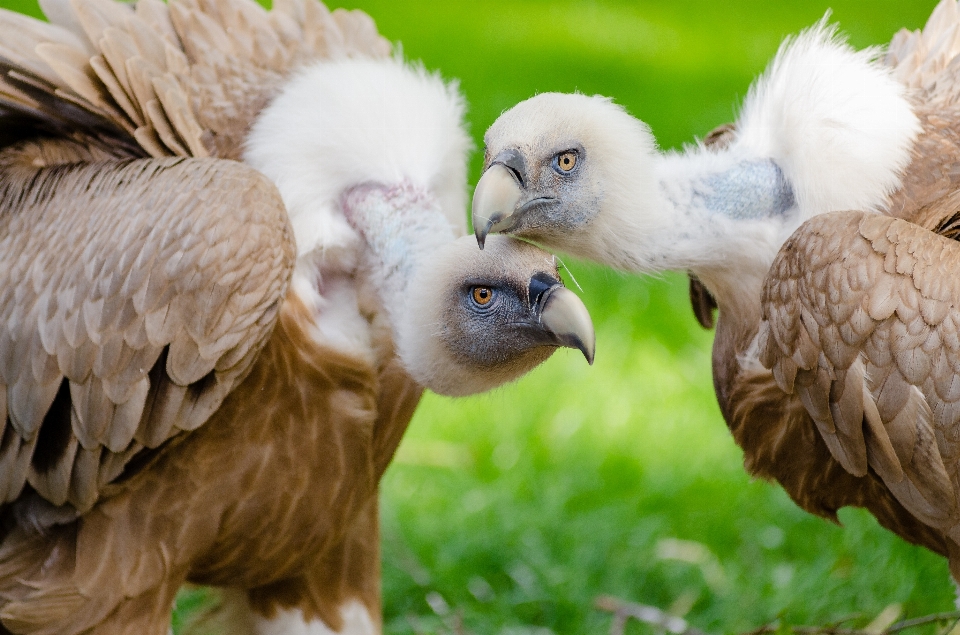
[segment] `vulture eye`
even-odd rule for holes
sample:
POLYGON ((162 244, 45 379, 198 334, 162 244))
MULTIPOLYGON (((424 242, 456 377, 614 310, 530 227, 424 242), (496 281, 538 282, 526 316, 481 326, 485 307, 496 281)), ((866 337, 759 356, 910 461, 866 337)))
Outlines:
POLYGON ((494 292, 490 287, 482 286, 474 286, 471 292, 473 300, 480 306, 484 306, 490 303, 493 298, 494 292))
POLYGON ((574 169, 577 163, 577 154, 571 150, 557 155, 556 160, 556 164, 561 171, 567 173, 574 169))

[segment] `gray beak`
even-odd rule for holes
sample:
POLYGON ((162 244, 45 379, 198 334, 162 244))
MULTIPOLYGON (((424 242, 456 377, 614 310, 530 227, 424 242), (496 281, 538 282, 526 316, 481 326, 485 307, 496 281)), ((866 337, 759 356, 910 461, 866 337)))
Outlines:
POLYGON ((473 227, 480 249, 483 249, 486 235, 509 229, 512 223, 511 218, 522 195, 522 183, 525 171, 522 157, 515 151, 510 150, 502 153, 496 158, 482 176, 476 187, 472 203, 472 213, 473 227))
POLYGON ((576 294, 558 283, 544 291, 538 303, 539 319, 540 323, 556 340, 559 345, 579 349, 591 366, 595 355, 595 333, 590 316, 584 304, 576 294))

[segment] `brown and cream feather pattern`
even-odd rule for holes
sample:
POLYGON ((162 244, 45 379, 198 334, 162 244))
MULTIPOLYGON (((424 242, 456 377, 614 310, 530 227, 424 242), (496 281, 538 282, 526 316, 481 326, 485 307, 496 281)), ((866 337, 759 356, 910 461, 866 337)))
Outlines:
POLYGON ((84 512, 96 501, 99 489, 118 476, 128 458, 144 448, 155 448, 180 431, 195 429, 204 422, 243 377, 271 331, 292 270, 295 250, 284 208, 271 183, 241 164, 216 160, 172 158, 6 170, 0 177, 0 255, 0 379, 5 440, 0 476, 5 503, 18 499, 26 483, 54 505, 70 504, 84 512))
MULTIPOLYGON (((376 353, 349 353, 318 343, 313 314, 288 289, 297 251, 284 205, 274 184, 236 160, 253 119, 292 73, 309 61, 347 57, 385 58, 391 49, 363 12, 329 11, 315 0, 278 1, 271 13, 246 0, 118 3, 107 0, 44 2, 51 25, 0 10, 0 140, 8 145, 0 151, 0 349, 0 488, 6 521, 0 552, 0 628, 19 633, 167 633, 172 597, 185 580, 242 589, 241 619, 248 627, 286 607, 338 631, 344 626, 343 606, 359 601, 376 625, 380 618, 376 487, 423 392, 396 360, 389 340, 378 341, 376 353)), ((375 308, 367 306, 364 319, 376 322, 375 308)))
POLYGON ((153 455, 149 469, 140 469, 106 488, 104 500, 75 523, 50 528, 44 537, 17 529, 0 544, 0 618, 12 632, 61 633, 166 633, 172 597, 183 580, 246 590, 251 609, 267 616, 283 605, 300 608, 306 618, 321 618, 334 629, 340 625, 338 610, 346 600, 361 600, 373 616, 378 615, 376 500, 378 427, 390 429, 392 424, 378 416, 378 383, 374 367, 336 351, 314 345, 309 341, 310 315, 298 301, 286 301, 277 326, 242 385, 227 398, 206 425, 176 441, 175 448, 153 455))
POLYGON ((35 117, 44 130, 116 151, 118 146, 137 156, 185 156, 239 159, 250 123, 293 71, 310 61, 343 57, 384 58, 392 47, 377 32, 372 20, 361 11, 330 11, 316 0, 280 0, 269 13, 252 0, 181 0, 168 4, 158 0, 145 0, 133 6, 109 0, 51 0, 41 4, 53 24, 46 24, 9 11, 0 10, 0 25, 5 35, 0 45, 0 107, 11 115, 35 117))
MULTIPOLYGON (((730 382, 724 412, 751 472, 778 480, 803 508, 829 517, 844 504, 867 507, 884 526, 908 540, 948 556, 954 577, 960 579, 960 354, 958 299, 954 270, 960 263, 957 229, 960 141, 956 131, 960 115, 954 60, 960 51, 956 30, 960 15, 955 2, 940 3, 923 31, 898 33, 887 52, 886 61, 907 87, 922 128, 899 190, 891 195, 884 215, 861 212, 836 212, 809 219, 786 241, 763 284, 761 325, 756 340, 757 354, 772 376, 761 368, 722 371, 730 351, 716 355, 727 337, 719 326, 714 368, 730 382), (752 411, 771 408, 779 412, 774 417, 758 416, 752 411)), ((751 345, 749 335, 731 347, 742 356, 751 345)))

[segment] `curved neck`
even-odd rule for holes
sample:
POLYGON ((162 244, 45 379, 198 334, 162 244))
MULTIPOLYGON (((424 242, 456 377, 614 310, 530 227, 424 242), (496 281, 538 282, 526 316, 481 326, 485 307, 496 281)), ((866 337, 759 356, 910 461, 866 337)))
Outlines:
POLYGON ((369 281, 375 287, 399 349, 404 350, 401 340, 401 325, 409 318, 406 299, 419 267, 429 262, 439 248, 455 239, 453 228, 440 210, 436 197, 429 191, 404 181, 391 185, 369 183, 352 188, 342 196, 341 207, 349 222, 365 239, 367 248, 364 255, 369 281))
POLYGON ((606 214, 601 216, 620 225, 607 227, 608 240, 606 247, 623 269, 647 273, 669 270, 689 271, 697 275, 719 302, 720 308, 738 306, 740 311, 756 313, 763 279, 782 243, 799 222, 792 188, 780 169, 772 160, 701 151, 680 155, 673 153, 658 156, 654 164, 652 190, 631 196, 632 209, 629 214, 606 214))

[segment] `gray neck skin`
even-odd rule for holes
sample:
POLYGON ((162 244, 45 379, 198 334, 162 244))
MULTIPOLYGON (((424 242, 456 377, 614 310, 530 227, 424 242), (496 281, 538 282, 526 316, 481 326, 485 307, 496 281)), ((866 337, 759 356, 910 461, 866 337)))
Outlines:
POLYGON ((699 181, 693 182, 693 197, 708 210, 736 220, 758 219, 782 216, 796 204, 793 191, 779 167, 771 159, 759 159, 742 161, 726 171, 709 175, 699 181))
POLYGON ((642 237, 633 246, 638 257, 646 257, 647 269, 694 272, 717 299, 722 311, 747 324, 759 319, 760 297, 763 280, 783 241, 791 229, 795 199, 792 188, 779 167, 772 160, 751 158, 729 163, 729 168, 704 173, 703 163, 689 162, 682 157, 667 157, 657 175, 659 191, 659 221, 652 233, 642 237))
POLYGON ((749 159, 728 163, 729 167, 705 171, 702 164, 682 157, 668 156, 657 171, 658 198, 646 201, 652 223, 646 228, 638 223, 639 235, 632 239, 625 233, 623 247, 632 252, 639 263, 646 261, 653 270, 676 270, 723 269, 731 266, 743 270, 743 257, 753 254, 766 258, 765 264, 758 266, 765 272, 779 246, 776 242, 795 205, 794 193, 779 167, 770 159, 749 159))

